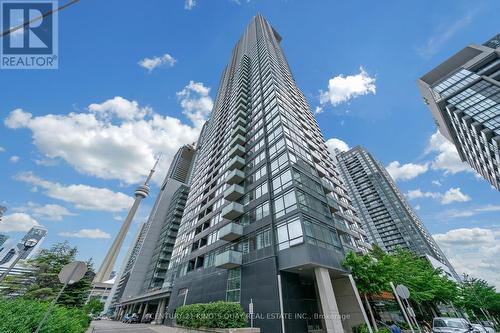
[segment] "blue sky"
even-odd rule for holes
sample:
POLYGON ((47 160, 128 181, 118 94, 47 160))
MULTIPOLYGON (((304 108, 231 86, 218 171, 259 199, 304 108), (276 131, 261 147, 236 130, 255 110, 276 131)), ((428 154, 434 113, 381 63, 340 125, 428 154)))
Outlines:
POLYGON ((100 263, 127 212, 135 186, 147 175, 157 152, 166 154, 154 179, 152 196, 144 200, 125 245, 129 245, 137 227, 148 215, 160 182, 176 149, 182 144, 195 141, 202 123, 209 113, 221 74, 234 45, 252 16, 260 11, 283 37, 282 45, 295 78, 317 116, 319 124, 331 147, 363 145, 387 167, 426 225, 460 272, 469 272, 499 286, 500 230, 500 193, 458 161, 453 147, 437 134, 430 113, 422 102, 415 83, 416 79, 469 43, 481 43, 498 32, 499 1, 396 1, 378 2, 225 0, 167 1, 94 1, 86 0, 67 9, 59 14, 59 70, 0 70, 0 174, 0 202, 9 208, 0 229, 16 240, 33 224, 42 224, 50 231, 44 246, 66 239, 78 247, 82 259, 92 258, 100 263))

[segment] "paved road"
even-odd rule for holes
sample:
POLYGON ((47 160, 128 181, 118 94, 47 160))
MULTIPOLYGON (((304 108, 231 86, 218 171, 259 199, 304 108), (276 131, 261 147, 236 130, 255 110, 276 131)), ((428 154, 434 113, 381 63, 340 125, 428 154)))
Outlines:
POLYGON ((138 324, 125 324, 120 322, 105 320, 101 320, 99 321, 93 321, 87 333, 118 333, 122 332, 127 333, 174 333, 175 329, 160 325, 138 324))

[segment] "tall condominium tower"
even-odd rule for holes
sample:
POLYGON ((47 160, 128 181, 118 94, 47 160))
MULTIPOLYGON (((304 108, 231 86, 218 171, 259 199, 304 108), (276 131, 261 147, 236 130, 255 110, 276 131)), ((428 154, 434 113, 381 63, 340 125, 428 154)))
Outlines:
POLYGON ((417 82, 425 103, 430 110, 441 134, 454 144, 461 159, 466 161, 498 190, 500 190, 500 79, 500 33, 482 45, 472 44, 463 49, 422 77, 417 82))
POLYGON ((366 318, 351 278, 341 264, 347 251, 364 251, 370 246, 365 241, 346 190, 332 161, 319 128, 303 95, 296 85, 280 45, 282 38, 262 16, 257 15, 252 20, 234 49, 222 76, 212 113, 200 136, 191 187, 167 274, 173 274, 173 286, 168 308, 169 315, 184 304, 223 300, 240 303, 247 312, 252 299, 255 312, 261 314, 255 318, 254 325, 264 332, 303 332, 320 329, 329 332, 351 331, 352 326, 365 322, 366 318))
POLYGON ((37 226, 31 228, 16 245, 1 255, 3 256, 0 260, 0 266, 9 266, 12 261, 17 255, 21 255, 20 259, 30 259, 36 255, 41 247, 42 244, 47 235, 47 229, 43 227, 37 226), (33 239, 37 241, 37 243, 34 247, 26 248, 24 244, 28 240, 30 240, 33 239))
POLYGON ((166 297, 170 290, 163 288, 167 269, 187 197, 189 188, 187 184, 191 173, 195 152, 195 148, 191 145, 187 145, 180 148, 174 157, 147 221, 141 229, 125 266, 117 280, 117 286, 112 297, 112 308, 120 307, 123 311, 119 315, 125 314, 131 309, 142 314, 159 312, 163 314, 165 308, 167 304, 166 297))
POLYGON ((443 264, 438 265, 448 275, 453 278, 457 278, 457 274, 423 224, 409 205, 391 177, 380 163, 363 147, 358 146, 337 155, 338 164, 347 186, 355 207, 361 219, 363 228, 367 231, 370 242, 377 245, 386 251, 392 252, 400 248, 410 250, 419 255, 433 257, 429 259, 434 266, 436 259, 443 264))

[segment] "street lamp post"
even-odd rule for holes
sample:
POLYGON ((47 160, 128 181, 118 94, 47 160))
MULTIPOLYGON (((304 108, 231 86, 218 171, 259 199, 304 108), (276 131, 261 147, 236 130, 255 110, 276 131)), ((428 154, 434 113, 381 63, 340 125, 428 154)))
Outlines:
POLYGON ((15 266, 27 250, 36 246, 39 240, 31 238, 33 239, 27 239, 23 244, 23 248, 19 253, 19 254, 12 263, 0 277, 0 283, 7 277, 10 272, 15 266))

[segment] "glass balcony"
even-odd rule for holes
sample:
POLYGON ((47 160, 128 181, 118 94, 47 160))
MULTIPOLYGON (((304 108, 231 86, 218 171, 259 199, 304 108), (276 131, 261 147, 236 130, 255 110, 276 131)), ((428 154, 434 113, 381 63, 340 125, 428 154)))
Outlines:
POLYGON ((237 184, 244 180, 245 178, 245 174, 243 171, 236 169, 231 171, 226 179, 226 183, 231 184, 237 184))
POLYGON ((333 187, 326 179, 322 178, 321 181, 321 183, 325 191, 325 193, 329 193, 333 192, 333 187))
POLYGON ((243 226, 238 224, 232 222, 219 229, 218 233, 219 237, 219 239, 227 241, 232 241, 237 239, 243 235, 243 226))
POLYGON ((241 157, 240 156, 236 156, 231 160, 230 160, 228 168, 231 170, 237 169, 241 169, 245 164, 245 160, 241 157))
POLYGON ((233 139, 230 144, 231 147, 233 147, 239 144, 240 145, 244 145, 246 141, 245 137, 241 135, 235 135, 233 139))
POLYGON ((241 117, 237 117, 239 118, 236 118, 234 122, 233 127, 244 126, 242 127, 246 126, 246 119, 241 117))
POLYGON ((242 186, 234 184, 230 186, 224 191, 224 198, 227 200, 231 201, 235 201, 245 194, 243 186, 242 186))
POLYGON ((241 145, 238 144, 229 151, 229 157, 231 158, 235 156, 243 156, 245 153, 245 148, 241 145))
POLYGON ((235 268, 241 266, 242 262, 242 253, 240 252, 235 251, 231 250, 229 250, 216 255, 215 260, 215 267, 220 268, 226 269, 230 269, 235 268))
POLYGON ((351 224, 351 229, 355 231, 364 236, 367 236, 368 235, 366 231, 354 224, 351 224))
POLYGON ((327 203, 331 212, 333 213, 339 211, 340 209, 338 208, 340 208, 336 200, 331 197, 332 196, 327 196, 327 203))
POLYGON ((243 205, 240 204, 235 202, 231 202, 222 209, 221 214, 222 217, 229 220, 233 220, 240 216, 244 213, 244 210, 243 205))
POLYGON ((244 127, 242 126, 238 126, 234 128, 233 133, 233 137, 237 135, 243 135, 243 137, 246 133, 246 131, 244 127))

